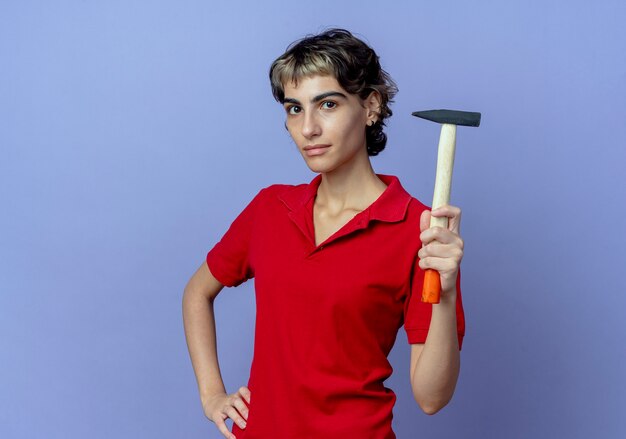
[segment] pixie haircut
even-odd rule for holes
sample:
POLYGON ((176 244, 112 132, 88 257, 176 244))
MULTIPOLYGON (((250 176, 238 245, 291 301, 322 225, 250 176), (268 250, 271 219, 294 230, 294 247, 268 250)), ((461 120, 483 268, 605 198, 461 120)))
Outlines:
POLYGON ((273 96, 279 103, 284 103, 284 84, 291 82, 297 84, 300 79, 316 75, 332 75, 346 91, 363 99, 367 98, 373 90, 380 95, 381 103, 377 120, 372 126, 366 126, 366 142, 368 155, 375 156, 385 148, 387 137, 383 130, 385 120, 393 114, 389 106, 398 90, 396 85, 388 73, 381 68, 377 54, 365 43, 344 29, 331 29, 317 35, 308 36, 291 44, 285 53, 272 63, 269 74, 273 96))

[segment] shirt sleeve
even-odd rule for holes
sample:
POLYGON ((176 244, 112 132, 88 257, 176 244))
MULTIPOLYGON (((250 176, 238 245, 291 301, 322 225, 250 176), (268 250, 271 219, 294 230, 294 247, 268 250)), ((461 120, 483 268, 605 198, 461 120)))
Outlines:
POLYGON ((250 259, 253 228, 257 212, 264 190, 261 190, 236 218, 221 239, 208 253, 206 257, 206 262, 211 273, 224 286, 231 287, 239 285, 254 276, 254 270, 250 259))
MULTIPOLYGON (((424 343, 426 339, 430 325, 432 310, 432 304, 422 302, 421 298, 424 279, 424 272, 419 266, 417 257, 412 276, 409 296, 405 304, 404 313, 404 327, 407 334, 409 344, 424 343)), ((461 348, 465 332, 465 322, 460 283, 461 275, 459 270, 456 282, 457 296, 456 307, 457 332, 459 348, 461 348)))

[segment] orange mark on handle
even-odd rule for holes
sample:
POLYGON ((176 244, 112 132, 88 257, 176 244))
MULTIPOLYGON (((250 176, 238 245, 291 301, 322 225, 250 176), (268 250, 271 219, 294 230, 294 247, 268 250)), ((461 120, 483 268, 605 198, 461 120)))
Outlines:
POLYGON ((438 271, 430 269, 427 269, 425 272, 423 288, 422 293, 422 301, 426 303, 436 304, 440 302, 440 293, 441 289, 440 278, 438 271))

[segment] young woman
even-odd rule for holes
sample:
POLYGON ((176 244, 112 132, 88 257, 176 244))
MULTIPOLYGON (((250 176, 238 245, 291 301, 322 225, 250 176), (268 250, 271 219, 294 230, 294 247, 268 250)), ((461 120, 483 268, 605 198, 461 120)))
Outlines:
POLYGON ((391 425, 395 394, 382 383, 393 373, 387 357, 403 324, 411 347, 410 384, 416 401, 424 412, 432 415, 446 405, 453 395, 459 372, 459 354, 465 327, 459 285, 459 266, 463 253, 463 242, 459 235, 460 208, 447 205, 432 212, 404 190, 396 177, 375 174, 369 159, 385 148, 384 120, 392 114, 388 105, 397 90, 392 80, 381 67, 374 50, 345 30, 335 29, 298 41, 271 65, 270 76, 273 95, 285 107, 287 128, 307 166, 318 174, 308 185, 273 185, 260 191, 235 220, 188 283, 183 300, 185 332, 205 414, 227 438, 249 439, 264 438, 395 438, 391 425), (248 385, 229 395, 224 388, 217 360, 213 302, 223 286, 235 286, 254 276, 257 308, 254 353, 248 385), (420 302, 424 268, 438 269, 441 277, 441 302, 433 306, 420 302), (429 228, 430 215, 449 217, 449 229, 429 228), (234 420, 231 434, 224 423, 227 418, 234 420))

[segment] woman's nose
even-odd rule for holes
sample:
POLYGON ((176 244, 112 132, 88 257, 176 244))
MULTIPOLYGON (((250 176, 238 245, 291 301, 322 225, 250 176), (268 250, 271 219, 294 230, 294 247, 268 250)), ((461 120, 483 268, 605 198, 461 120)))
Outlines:
POLYGON ((321 128, 318 120, 315 114, 310 112, 304 114, 302 129, 302 135, 306 138, 311 138, 316 136, 321 133, 321 128))

